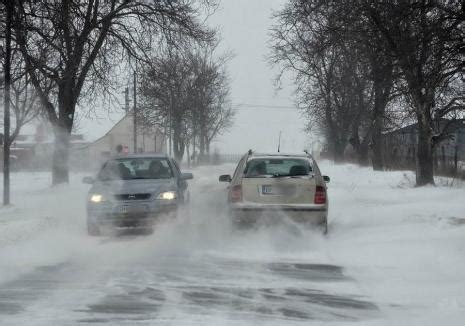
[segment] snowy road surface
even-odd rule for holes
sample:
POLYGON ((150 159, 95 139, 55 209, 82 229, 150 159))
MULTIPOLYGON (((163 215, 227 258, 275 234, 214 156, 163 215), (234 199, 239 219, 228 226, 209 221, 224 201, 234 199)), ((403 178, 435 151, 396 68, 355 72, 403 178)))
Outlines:
POLYGON ((463 184, 450 184, 451 180, 438 180, 439 187, 413 188, 411 173, 393 172, 377 173, 353 166, 323 163, 322 172, 330 176, 330 234, 326 237, 309 230, 303 230, 289 221, 255 230, 233 231, 224 214, 224 185, 217 182, 218 175, 232 172, 233 165, 198 168, 191 184, 192 207, 175 222, 159 225, 151 235, 125 233, 97 238, 86 236, 84 203, 87 186, 79 184, 80 175, 74 176, 70 186, 48 189, 49 175, 37 173, 13 175, 13 201, 17 206, 0 210, 0 325, 246 325, 355 324, 372 325, 435 325, 440 324, 461 325, 465 317, 465 189, 463 184))

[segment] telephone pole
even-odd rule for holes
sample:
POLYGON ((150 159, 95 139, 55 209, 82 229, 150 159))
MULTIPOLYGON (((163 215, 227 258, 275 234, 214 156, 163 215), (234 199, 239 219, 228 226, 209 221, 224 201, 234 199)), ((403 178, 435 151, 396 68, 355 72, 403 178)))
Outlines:
POLYGON ((125 96, 125 105, 124 109, 126 114, 130 113, 129 112, 129 89, 130 88, 126 87, 124 92, 125 96))
POLYGON ((137 153, 137 99, 137 95, 136 72, 134 69, 133 76, 133 102, 134 100, 133 107, 133 131, 134 149, 134 153, 137 153))

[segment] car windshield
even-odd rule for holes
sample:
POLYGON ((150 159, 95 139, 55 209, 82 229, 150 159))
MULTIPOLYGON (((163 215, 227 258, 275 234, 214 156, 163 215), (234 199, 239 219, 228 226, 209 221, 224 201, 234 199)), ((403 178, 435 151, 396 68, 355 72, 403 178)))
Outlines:
POLYGON ((172 177, 172 171, 167 159, 163 158, 125 158, 121 159, 116 159, 108 161, 103 167, 98 176, 98 179, 102 181, 119 180, 146 179, 168 179, 172 177))
POLYGON ((256 158, 258 159, 253 159, 248 162, 245 169, 244 174, 246 178, 262 177, 275 176, 273 177, 290 176, 303 176, 308 174, 313 171, 312 167, 309 161, 305 159, 295 158, 256 158))

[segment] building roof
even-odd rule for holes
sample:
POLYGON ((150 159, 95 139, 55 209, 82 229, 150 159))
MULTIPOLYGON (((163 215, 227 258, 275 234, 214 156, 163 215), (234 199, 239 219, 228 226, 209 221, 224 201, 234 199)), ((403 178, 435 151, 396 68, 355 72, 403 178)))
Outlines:
MULTIPOLYGON (((451 119, 439 119, 441 120, 434 121, 434 122, 438 128, 443 129, 445 128, 447 132, 453 132, 459 129, 465 128, 465 119, 449 120, 451 119)), ((401 133, 405 133, 416 132, 418 123, 415 123, 410 125, 403 127, 385 133, 385 135, 396 134, 401 133)))
POLYGON ((94 143, 96 143, 107 136, 109 134, 121 123, 131 114, 127 113, 119 120, 105 133, 100 137, 91 142, 86 146, 88 146, 94 143))

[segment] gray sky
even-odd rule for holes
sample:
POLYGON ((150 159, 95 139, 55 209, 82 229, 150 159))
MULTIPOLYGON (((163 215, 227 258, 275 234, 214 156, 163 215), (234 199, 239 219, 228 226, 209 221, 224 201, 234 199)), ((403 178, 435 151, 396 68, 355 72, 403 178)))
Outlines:
POLYGON ((267 62, 266 57, 269 53, 268 42, 269 38, 268 34, 272 21, 270 17, 273 9, 279 9, 285 1, 281 0, 223 0, 217 11, 210 20, 211 24, 218 27, 223 38, 222 45, 234 52, 235 56, 229 65, 229 71, 232 81, 232 100, 235 105, 243 103, 264 106, 263 108, 239 107, 237 113, 234 125, 229 132, 220 137, 214 147, 225 153, 241 153, 246 151, 250 148, 265 151, 275 151, 277 147, 279 132, 282 131, 282 151, 299 151, 303 150, 306 138, 303 132, 304 123, 299 112, 295 109, 273 108, 273 106, 293 107, 292 86, 284 84, 282 90, 276 92, 273 82, 277 72, 267 62))
MULTIPOLYGON (((283 151, 302 151, 308 142, 303 131, 304 122, 299 112, 291 108, 276 108, 276 106, 293 107, 292 92, 293 88, 290 83, 283 85, 283 89, 276 92, 273 81, 277 71, 272 69, 266 59, 269 49, 267 44, 269 29, 272 23, 271 16, 272 9, 279 9, 286 0, 222 0, 218 9, 209 20, 210 24, 218 28, 222 36, 222 48, 234 51, 235 56, 229 63, 228 70, 231 77, 231 99, 237 111, 233 127, 212 145, 212 149, 218 148, 221 153, 242 153, 251 148, 260 151, 276 151, 280 131, 282 131, 282 138, 281 147, 283 151), (261 108, 237 106, 244 103, 251 105, 259 105, 261 108)), ((86 120, 80 122, 80 131, 88 135, 88 139, 93 140, 103 135, 122 116, 122 112, 114 112, 110 114, 104 112, 92 117, 92 121, 86 120)))

